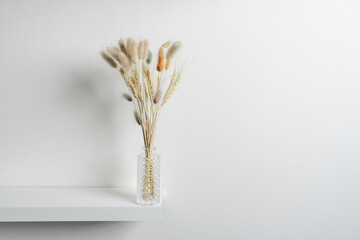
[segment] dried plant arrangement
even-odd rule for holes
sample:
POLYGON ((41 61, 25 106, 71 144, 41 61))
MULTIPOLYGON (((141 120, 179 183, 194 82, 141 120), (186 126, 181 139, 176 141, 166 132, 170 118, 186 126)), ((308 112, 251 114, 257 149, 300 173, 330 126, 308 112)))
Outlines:
POLYGON ((125 42, 122 38, 118 42, 118 46, 112 46, 101 52, 101 56, 111 67, 116 69, 121 75, 128 89, 128 93, 122 94, 126 100, 133 103, 134 107, 134 119, 141 128, 142 132, 145 150, 145 156, 144 177, 141 191, 141 197, 144 202, 154 200, 156 197, 155 175, 158 174, 154 168, 154 143, 158 120, 162 109, 175 92, 180 82, 182 76, 183 66, 178 63, 174 58, 181 45, 178 41, 173 42, 169 41, 162 44, 157 51, 157 56, 153 57, 152 51, 150 50, 148 41, 144 40, 137 42, 133 38, 128 38, 125 42))

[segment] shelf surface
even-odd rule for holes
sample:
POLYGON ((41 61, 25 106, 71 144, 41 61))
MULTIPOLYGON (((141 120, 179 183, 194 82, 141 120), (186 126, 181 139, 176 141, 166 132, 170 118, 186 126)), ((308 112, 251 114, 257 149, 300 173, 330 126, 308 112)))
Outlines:
POLYGON ((162 216, 162 203, 154 206, 140 206, 136 204, 136 188, 100 187, 0 187, 0 222, 37 222, 60 221, 131 221, 154 220, 161 220, 162 216))

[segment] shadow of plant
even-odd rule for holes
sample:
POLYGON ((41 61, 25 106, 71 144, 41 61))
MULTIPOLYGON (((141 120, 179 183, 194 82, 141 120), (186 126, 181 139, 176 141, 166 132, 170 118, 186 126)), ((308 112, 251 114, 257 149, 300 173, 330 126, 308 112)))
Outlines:
POLYGON ((125 164, 122 158, 124 155, 124 149, 121 149, 121 143, 125 141, 119 132, 123 132, 126 128, 124 120, 124 114, 129 114, 129 103, 124 100, 121 95, 126 90, 116 78, 121 80, 120 76, 110 74, 100 69, 96 71, 96 68, 89 67, 84 69, 71 72, 67 81, 67 83, 60 100, 74 111, 86 111, 84 121, 88 121, 92 123, 94 130, 102 135, 106 139, 106 143, 98 147, 99 155, 94 156, 96 162, 101 163, 94 178, 101 179, 101 184, 95 182, 95 185, 111 186, 122 185, 126 185, 122 182, 127 181, 125 176, 126 171, 125 164))

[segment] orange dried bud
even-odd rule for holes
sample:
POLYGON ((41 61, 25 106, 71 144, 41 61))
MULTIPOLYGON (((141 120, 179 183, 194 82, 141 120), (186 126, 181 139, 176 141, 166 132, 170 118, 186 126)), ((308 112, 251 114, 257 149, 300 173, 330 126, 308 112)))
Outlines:
POLYGON ((162 47, 160 47, 158 55, 157 71, 159 71, 159 72, 163 71, 164 67, 164 52, 162 47))
POLYGON ((164 48, 166 48, 170 46, 171 42, 172 41, 168 41, 166 42, 161 46, 164 48))

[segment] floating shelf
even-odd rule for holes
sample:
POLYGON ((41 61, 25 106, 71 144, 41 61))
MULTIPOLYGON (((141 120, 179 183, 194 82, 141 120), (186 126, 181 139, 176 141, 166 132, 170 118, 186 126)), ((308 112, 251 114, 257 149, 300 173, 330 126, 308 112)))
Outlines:
POLYGON ((162 220, 162 203, 154 206, 140 206, 136 204, 136 188, 99 187, 0 187, 0 222, 40 222, 63 221, 129 221, 158 220, 162 220))

